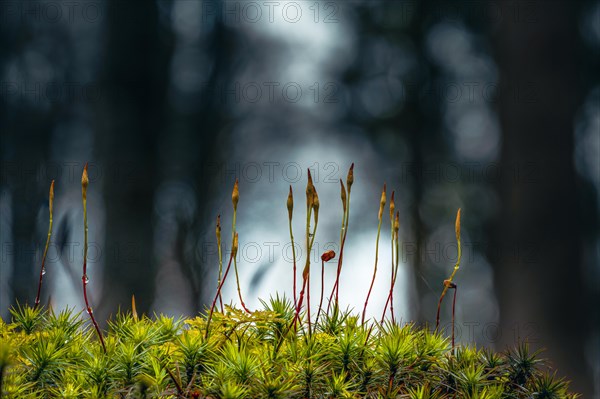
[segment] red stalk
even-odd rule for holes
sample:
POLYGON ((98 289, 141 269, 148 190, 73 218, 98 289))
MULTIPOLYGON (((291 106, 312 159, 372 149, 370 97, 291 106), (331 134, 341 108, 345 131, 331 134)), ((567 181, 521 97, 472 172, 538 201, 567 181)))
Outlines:
POLYGON ((222 288, 231 267, 232 261, 237 251, 237 241, 238 237, 237 232, 234 237, 234 241, 233 243, 232 250, 223 278, 218 286, 217 291, 212 303, 210 312, 207 321, 207 325, 205 334, 205 338, 208 338, 209 328, 212 317, 216 303, 218 297, 220 297, 222 288))
POLYGON ((87 275, 87 262, 88 240, 87 208, 87 187, 89 183, 88 173, 87 171, 88 165, 86 162, 82 176, 82 197, 84 216, 84 243, 83 266, 82 285, 83 283, 83 292, 86 309, 94 326, 104 351, 105 354, 107 351, 100 329, 94 317, 92 308, 89 304, 87 293, 87 286, 89 282, 87 275))
POLYGON ((376 242, 376 251, 374 268, 373 275, 368 294, 365 301, 361 322, 361 324, 364 324, 368 303, 376 277, 378 260, 378 251, 379 241, 382 219, 382 215, 383 211, 386 201, 386 184, 384 183, 383 189, 381 197, 378 217, 379 223, 378 221, 378 226, 376 242))

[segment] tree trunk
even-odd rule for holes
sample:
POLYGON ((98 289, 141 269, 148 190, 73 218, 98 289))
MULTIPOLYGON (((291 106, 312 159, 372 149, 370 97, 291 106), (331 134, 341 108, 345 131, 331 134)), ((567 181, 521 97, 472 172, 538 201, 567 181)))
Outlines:
POLYGON ((576 191, 576 174, 574 168, 574 116, 581 97, 577 87, 577 7, 566 2, 524 3, 517 12, 500 1, 495 8, 503 10, 502 19, 494 34, 496 58, 500 67, 499 112, 504 139, 500 163, 502 174, 498 187, 502 207, 493 232, 493 244, 490 248, 500 309, 502 346, 514 346, 516 339, 529 340, 534 346, 547 348, 545 355, 561 372, 573 381, 572 388, 587 397, 591 396, 590 377, 584 354, 584 348, 590 332, 588 322, 591 309, 584 292, 581 258, 582 239, 576 191))
POLYGON ((153 199, 157 181, 157 136, 162 125, 171 49, 168 34, 162 35, 156 2, 141 3, 126 1, 111 1, 107 6, 107 27, 106 64, 100 85, 103 91, 97 136, 99 142, 103 189, 106 213, 106 232, 104 250, 104 278, 102 304, 103 313, 114 311, 119 306, 127 306, 131 299, 131 295, 135 293, 138 312, 147 312, 153 300, 155 267, 153 257, 153 199))

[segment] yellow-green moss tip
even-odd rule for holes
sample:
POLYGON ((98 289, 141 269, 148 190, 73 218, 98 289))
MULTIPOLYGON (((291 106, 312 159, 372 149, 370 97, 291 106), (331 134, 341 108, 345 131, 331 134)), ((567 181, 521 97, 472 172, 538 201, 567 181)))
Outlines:
POLYGON ((289 192, 287 200, 287 204, 288 214, 290 220, 292 219, 293 211, 293 194, 292 187, 290 184, 289 188, 289 192))
POLYGON ((456 220, 455 225, 455 229, 456 237, 457 241, 460 241, 460 230, 461 228, 460 223, 461 213, 461 209, 459 208, 457 212, 456 220))
POLYGON ((138 316, 136 306, 135 295, 132 295, 131 303, 132 311, 132 315, 135 321, 138 321, 138 316))
POLYGON ((379 210, 378 219, 381 220, 383 213, 384 208, 386 203, 386 184, 384 183, 380 201, 380 206, 379 210))
POLYGON ((239 180, 236 178, 234 185, 234 187, 232 193, 232 201, 234 209, 235 210, 237 210, 237 206, 239 201, 239 180))
POLYGON ((49 191, 49 212, 51 216, 53 212, 54 194, 54 188, 55 180, 52 180, 51 183, 49 191))
POLYGON ((392 191, 391 197, 390 200, 390 220, 393 224, 394 219, 395 203, 394 201, 395 191, 392 191))
POLYGON ((84 167, 82 175, 81 184, 83 189, 86 189, 89 184, 88 169, 88 163, 86 163, 84 167))
POLYGON ((347 184, 348 190, 349 192, 354 181, 354 176, 353 171, 354 167, 354 163, 352 163, 347 176, 347 184))

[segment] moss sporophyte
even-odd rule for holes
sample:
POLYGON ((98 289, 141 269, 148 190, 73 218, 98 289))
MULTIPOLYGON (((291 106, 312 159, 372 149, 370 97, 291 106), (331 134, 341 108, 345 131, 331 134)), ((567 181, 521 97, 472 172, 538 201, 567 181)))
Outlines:
MULTIPOLYGON (((394 314, 393 299, 399 264, 399 217, 393 191, 389 202, 391 259, 391 272, 385 307, 380 321, 366 318, 366 311, 376 277, 380 230, 387 198, 385 185, 381 193, 373 274, 362 314, 355 314, 341 308, 338 294, 342 279, 342 257, 348 232, 351 188, 354 180, 354 168, 352 164, 345 185, 341 182, 342 217, 339 252, 327 251, 321 255, 321 276, 318 310, 310 310, 311 261, 307 259, 301 274, 302 282, 298 295, 294 277, 292 298, 276 295, 251 312, 243 303, 236 263, 240 239, 236 228, 239 182, 235 182, 232 194, 233 212, 231 251, 224 269, 222 254, 219 250, 217 287, 211 306, 195 317, 174 319, 163 315, 146 316, 138 313, 133 295, 129 312, 120 311, 108 322, 108 330, 102 331, 95 319, 87 295, 87 262, 84 256, 82 283, 85 309, 89 315, 90 326, 81 313, 69 308, 57 312, 50 306, 40 305, 42 276, 46 273, 43 257, 36 299, 33 306, 18 304, 10 309, 11 322, 0 319, 0 398, 240 398, 389 398, 432 399, 577 398, 568 389, 568 382, 556 376, 539 357, 539 352, 531 352, 526 341, 502 353, 455 343, 453 332, 449 339, 439 329, 441 303, 448 290, 454 290, 452 313, 453 324, 457 284, 453 282, 460 265, 460 209, 457 214, 455 228, 458 250, 458 259, 449 278, 445 280, 438 304, 435 329, 397 322, 394 314), (241 309, 222 303, 222 290, 233 263, 241 309), (324 279, 326 264, 337 259, 336 278, 329 297, 324 299, 324 279)), ((305 246, 312 249, 317 231, 320 204, 318 194, 309 172, 306 194, 305 246)), ((87 188, 89 184, 86 165, 81 180, 84 227, 84 252, 87 248, 87 188)), ((287 202, 290 236, 292 240, 293 192, 290 186, 287 202)), ((49 201, 50 221, 46 249, 51 241, 54 186, 52 182, 49 201)), ((221 218, 219 214, 215 229, 217 243, 221 246, 221 218)), ((296 273, 296 256, 290 271, 296 273)))

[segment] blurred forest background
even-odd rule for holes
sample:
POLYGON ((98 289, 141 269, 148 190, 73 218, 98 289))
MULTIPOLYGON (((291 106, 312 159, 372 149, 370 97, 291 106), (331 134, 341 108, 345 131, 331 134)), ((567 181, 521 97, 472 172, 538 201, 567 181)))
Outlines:
MULTIPOLYGON (((587 398, 600 396, 600 229, 600 1, 204 1, 196 0, 122 1, 25 1, 0 1, 0 243, 0 314, 4 319, 16 301, 33 303, 47 226, 49 184, 56 178, 54 233, 45 276, 43 303, 83 308, 80 290, 83 236, 80 179, 84 162, 90 161, 90 278, 95 312, 102 321, 136 295, 139 311, 191 315, 203 309, 214 294, 218 261, 214 233, 215 215, 223 215, 224 251, 230 246, 231 187, 239 177, 241 195, 238 219, 242 292, 250 308, 277 291, 290 296, 292 283, 285 201, 290 183, 296 192, 295 236, 302 243, 306 168, 312 169, 323 206, 314 259, 325 249, 338 248, 341 217, 338 182, 353 161, 356 165, 341 298, 357 311, 362 305, 373 265, 378 202, 382 183, 395 190, 401 221, 402 261, 396 304, 401 320, 434 323, 437 297, 456 257, 453 228, 455 209, 463 207, 464 258, 458 277, 457 333, 461 342, 502 349, 522 338, 547 349, 545 355, 587 398)), ((390 268, 388 239, 382 238, 377 296, 384 297, 390 268)), ((237 303, 234 284, 227 288, 226 299, 237 303)), ((374 303, 371 315, 378 315, 383 303, 374 303)))

